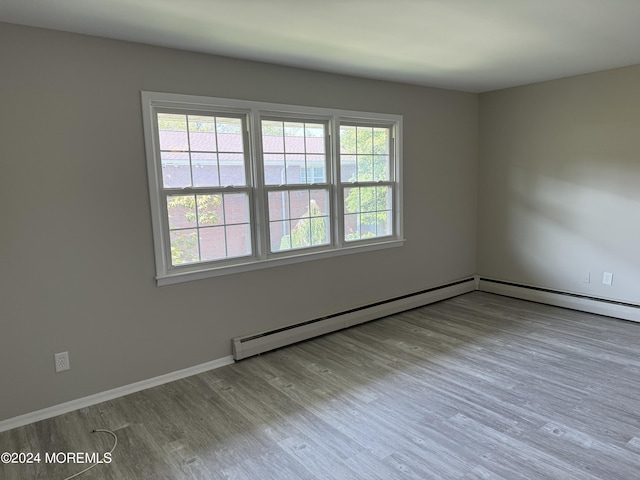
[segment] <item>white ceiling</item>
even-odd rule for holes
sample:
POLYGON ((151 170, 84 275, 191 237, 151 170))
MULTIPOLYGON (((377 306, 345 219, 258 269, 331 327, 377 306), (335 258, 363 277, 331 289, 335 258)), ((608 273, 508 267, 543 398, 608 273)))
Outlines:
POLYGON ((68 0, 0 0, 0 21, 42 27, 241 58, 339 73, 475 92, 486 91, 640 63, 640 0, 68 0))

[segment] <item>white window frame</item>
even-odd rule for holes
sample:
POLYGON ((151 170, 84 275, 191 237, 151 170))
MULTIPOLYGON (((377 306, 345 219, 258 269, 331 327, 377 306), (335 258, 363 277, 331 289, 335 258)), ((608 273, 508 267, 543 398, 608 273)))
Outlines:
MULTIPOLYGON (((260 112, 260 120, 271 120, 298 123, 304 122, 311 123, 325 124, 325 155, 326 181, 318 184, 301 183, 297 184, 291 183, 285 183, 277 185, 263 183, 264 175, 258 175, 257 190, 263 190, 262 198, 265 205, 264 224, 270 220, 268 210, 268 193, 277 191, 288 192, 318 189, 328 191, 329 201, 328 210, 330 222, 334 215, 332 191, 333 187, 330 174, 332 168, 331 163, 330 125, 331 118, 324 115, 303 115, 280 112, 264 112, 260 112)), ((331 249, 333 242, 332 235, 329 239, 329 244, 325 245, 280 251, 273 251, 273 246, 271 245, 269 232, 265 230, 264 235, 266 242, 265 248, 268 257, 273 259, 289 257, 298 253, 305 253, 325 251, 331 249)), ((259 149, 259 158, 262 158, 262 142, 257 142, 259 149)), ((264 167, 264 162, 258 161, 260 169, 264 167)), ((255 133, 261 139, 261 130, 255 133)))
MULTIPOLYGON (((159 286, 342 255, 402 246, 404 242, 403 231, 402 196, 402 115, 354 111, 198 96, 142 91, 141 96, 156 269, 156 279, 159 286), (249 192, 252 252, 250 256, 177 266, 171 264, 166 198, 167 192, 163 185, 157 118, 157 112, 172 112, 181 113, 244 116, 246 128, 245 155, 248 159, 247 172, 247 186, 241 189, 249 192), (331 232, 329 245, 274 252, 270 253, 267 194, 274 186, 265 186, 262 158, 261 119, 279 118, 288 121, 318 121, 327 124, 327 183, 321 185, 329 190, 329 204, 327 208, 330 216, 331 232), (378 125, 390 128, 391 179, 379 185, 393 184, 393 223, 391 236, 369 238, 346 242, 344 232, 344 202, 343 193, 346 183, 340 181, 340 139, 339 130, 341 124, 378 125)), ((235 192, 235 187, 208 189, 235 192)), ((198 189, 186 188, 183 193, 191 193, 198 189)), ((307 184, 312 190, 314 184, 307 184)))

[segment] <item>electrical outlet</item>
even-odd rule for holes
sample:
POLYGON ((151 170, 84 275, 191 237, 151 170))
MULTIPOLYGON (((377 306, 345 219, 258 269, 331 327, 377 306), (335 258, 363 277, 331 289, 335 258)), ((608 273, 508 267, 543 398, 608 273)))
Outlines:
POLYGON ((69 356, 68 352, 62 352, 54 355, 55 365, 55 369, 56 373, 68 370, 70 369, 69 356))
POLYGON ((610 286, 612 285, 612 283, 613 273, 609 272, 604 272, 603 277, 603 284, 610 286))
POLYGON ((582 278, 582 283, 590 283, 590 272, 588 271, 584 272, 583 271, 582 278))

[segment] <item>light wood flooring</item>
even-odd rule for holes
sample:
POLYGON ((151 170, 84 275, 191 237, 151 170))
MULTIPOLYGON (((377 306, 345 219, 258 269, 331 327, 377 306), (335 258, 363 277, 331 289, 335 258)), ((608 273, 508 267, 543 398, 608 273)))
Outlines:
MULTIPOLYGON (((634 480, 640 478, 640 324, 572 311, 479 292, 474 292, 238 362, 239 363, 0 434, 0 451, 57 452, 105 452, 114 441, 108 434, 90 433, 93 428, 112 429, 120 439, 111 464, 98 466, 80 479, 462 479, 634 480)), ((81 469, 81 465, 0 465, 0 479, 62 479, 81 469)))

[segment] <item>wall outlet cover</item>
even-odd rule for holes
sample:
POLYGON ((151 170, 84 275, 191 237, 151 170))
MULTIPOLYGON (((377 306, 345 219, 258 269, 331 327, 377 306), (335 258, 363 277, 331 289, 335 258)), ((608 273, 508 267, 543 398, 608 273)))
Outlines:
POLYGON ((55 369, 56 373, 68 370, 70 369, 69 358, 68 352, 62 352, 54 355, 55 365, 55 369))

